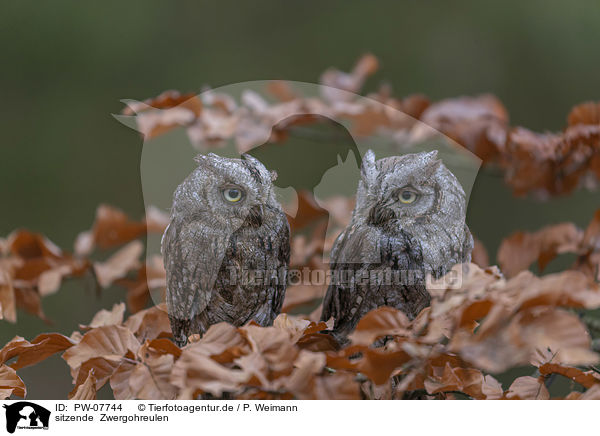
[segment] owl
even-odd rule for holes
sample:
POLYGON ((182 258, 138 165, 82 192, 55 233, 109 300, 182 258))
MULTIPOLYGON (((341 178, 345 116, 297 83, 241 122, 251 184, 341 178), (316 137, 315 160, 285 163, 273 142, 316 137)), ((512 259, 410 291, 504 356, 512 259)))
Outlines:
POLYGON ((465 222, 466 206, 465 192, 456 178, 437 157, 437 151, 389 157, 376 161, 374 153, 369 149, 363 159, 355 206, 349 225, 336 239, 330 255, 331 280, 324 300, 321 320, 335 319, 333 335, 344 344, 346 335, 353 331, 361 317, 371 310, 383 306, 389 306, 402 310, 411 320, 430 303, 430 296, 425 287, 426 276, 441 277, 455 264, 470 261, 473 239, 465 222))
POLYGON ((175 341, 179 346, 184 346, 191 334, 203 334, 212 323, 225 322, 239 326, 252 320, 263 326, 270 325, 281 309, 286 287, 290 252, 288 220, 275 196, 272 183, 276 177, 276 172, 270 172, 257 159, 245 154, 241 159, 225 158, 212 154, 197 156, 198 167, 179 185, 174 194, 169 224, 162 238, 162 249, 167 281, 166 300, 169 317, 175 341))

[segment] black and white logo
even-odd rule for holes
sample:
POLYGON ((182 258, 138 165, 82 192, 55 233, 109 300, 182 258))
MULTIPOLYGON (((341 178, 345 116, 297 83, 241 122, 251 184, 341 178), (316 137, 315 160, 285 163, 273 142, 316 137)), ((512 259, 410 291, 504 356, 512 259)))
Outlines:
POLYGON ((51 412, 43 407, 31 402, 21 401, 8 405, 4 405, 6 417, 6 430, 10 433, 14 433, 16 429, 48 429, 49 421, 51 412))

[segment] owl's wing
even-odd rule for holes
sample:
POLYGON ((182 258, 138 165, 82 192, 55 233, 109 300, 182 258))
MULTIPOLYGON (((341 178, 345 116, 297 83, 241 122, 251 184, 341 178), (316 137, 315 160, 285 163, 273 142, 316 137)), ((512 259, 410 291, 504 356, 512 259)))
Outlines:
POLYGON ((230 235, 216 229, 209 228, 197 221, 191 221, 185 222, 173 220, 165 231, 162 242, 162 249, 167 281, 167 305, 170 317, 180 320, 190 320, 205 310, 211 300, 214 284, 222 262, 230 235))
POLYGON ((287 274, 290 258, 290 227, 285 214, 281 213, 279 217, 277 229, 277 241, 278 247, 275 260, 277 270, 283 269, 284 275, 279 282, 276 283, 274 287, 275 293, 273 301, 273 317, 276 317, 281 311, 285 295, 287 284, 287 274))
MULTIPOLYGON (((337 319, 338 315, 341 311, 339 289, 333 282, 329 286, 323 301, 323 304, 321 316, 321 321, 327 321, 331 318, 337 319)), ((355 229, 354 227, 348 227, 338 235, 332 247, 330 255, 330 269, 332 273, 339 270, 337 262, 339 258, 339 253, 345 251, 344 247, 346 246, 348 239, 355 229)), ((349 245, 354 245, 351 241, 349 245)))
POLYGON ((334 333, 340 338, 351 332, 361 318, 369 311, 384 305, 403 310, 411 319, 429 304, 430 298, 425 286, 422 255, 418 241, 412 240, 403 230, 391 235, 371 226, 348 227, 336 241, 335 257, 332 257, 332 278, 324 302, 321 320, 326 321, 332 316, 335 320, 334 333), (386 270, 398 272, 400 281, 386 283, 384 277, 372 273, 386 270), (367 261, 369 252, 377 254, 378 262, 374 263, 367 261))

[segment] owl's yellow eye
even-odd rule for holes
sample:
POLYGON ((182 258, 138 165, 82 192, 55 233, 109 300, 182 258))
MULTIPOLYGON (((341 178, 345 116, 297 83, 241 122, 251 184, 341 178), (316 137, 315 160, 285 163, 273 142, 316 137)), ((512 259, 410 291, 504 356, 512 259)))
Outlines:
POLYGON ((233 203, 237 202, 241 200, 243 196, 243 194, 241 190, 237 188, 227 188, 223 190, 223 195, 226 200, 233 203))
POLYGON ((417 194, 412 191, 408 190, 403 190, 400 194, 399 198, 401 202, 406 204, 413 203, 417 198, 417 194))

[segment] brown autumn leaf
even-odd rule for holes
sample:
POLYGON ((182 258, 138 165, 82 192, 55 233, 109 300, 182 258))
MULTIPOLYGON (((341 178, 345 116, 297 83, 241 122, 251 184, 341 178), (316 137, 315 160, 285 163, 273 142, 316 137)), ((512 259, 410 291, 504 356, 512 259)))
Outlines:
POLYGON ((327 366, 337 370, 348 370, 363 374, 373 381, 377 385, 381 385, 389 381, 390 377, 395 370, 410 360, 411 356, 403 350, 392 350, 390 351, 378 348, 369 348, 365 346, 353 345, 336 353, 330 352, 327 353, 327 366))
POLYGON ((280 80, 274 80, 269 82, 267 86, 267 90, 270 94, 274 96, 279 100, 283 102, 289 102, 294 100, 298 97, 286 81, 280 80))
POLYGON ((523 195, 531 191, 537 193, 556 193, 554 182, 554 163, 557 158, 556 150, 562 138, 560 134, 546 133, 540 134, 521 127, 516 127, 510 131, 506 145, 506 152, 503 156, 505 171, 505 181, 513 188, 515 195, 523 195))
POLYGON ((356 400, 360 399, 360 391, 358 382, 355 379, 355 375, 347 372, 337 372, 335 373, 322 375, 314 378, 314 383, 313 387, 314 397, 323 400, 356 400))
POLYGON ((275 319, 273 323, 273 327, 286 331, 290 336, 292 342, 296 343, 302 336, 309 326, 316 324, 300 316, 294 316, 283 313, 278 315, 275 319))
POLYGON ((0 362, 5 362, 14 357, 18 357, 16 361, 10 365, 13 369, 17 370, 27 366, 30 366, 38 363, 55 354, 65 350, 76 344, 76 342, 67 337, 57 333, 46 333, 36 336, 30 343, 22 338, 16 337, 3 348, 0 352, 0 362))
POLYGON ((91 330, 84 334, 80 342, 67 350, 62 357, 72 369, 76 369, 91 358, 119 359, 130 353, 136 354, 140 346, 139 342, 131 331, 125 327, 113 325, 103 326, 91 330))
POLYGON ((483 243, 478 239, 474 237, 474 246, 472 252, 472 262, 482 268, 488 267, 490 265, 489 256, 485 247, 483 243))
MULTIPOLYGON (((261 327, 257 325, 249 324, 238 329, 249 344, 252 352, 263 360, 266 366, 265 370, 272 375, 282 371, 287 371, 290 367, 290 363, 295 360, 300 350, 295 345, 287 331, 273 327, 261 327)), ((240 359, 247 359, 243 356, 238 359, 238 365, 240 359)))
POLYGON ((549 393, 544 383, 544 378, 540 377, 536 378, 528 376, 525 376, 515 379, 505 394, 506 399, 536 400, 546 400, 550 399, 549 393))
POLYGON ((539 367, 539 371, 542 376, 548 376, 552 374, 559 374, 583 386, 587 389, 591 388, 595 385, 600 384, 600 379, 595 376, 593 372, 584 372, 578 368, 566 366, 556 363, 545 363, 539 367))
MULTIPOLYGON (((174 399, 177 394, 177 388, 170 383, 171 372, 176 358, 174 354, 165 352, 164 344, 158 342, 159 348, 153 348, 157 345, 156 341, 146 341, 138 351, 138 356, 141 361, 135 367, 131 367, 131 373, 129 377, 129 385, 130 395, 138 399, 174 399)), ((173 344, 172 346, 176 349, 180 352, 173 344)))
POLYGON ((558 361, 571 365, 588 365, 598 362, 598 355, 590 350, 590 339, 588 331, 576 315, 563 310, 544 306, 525 309, 511 316, 509 311, 495 305, 474 335, 466 330, 460 330, 455 333, 449 345, 450 349, 458 353, 462 358, 476 367, 488 372, 497 373, 502 372, 511 367, 526 364, 537 350, 549 348, 556 351, 558 361))
POLYGON ((133 313, 139 312, 145 308, 151 296, 151 291, 166 289, 166 272, 164 268, 162 257, 154 255, 147 260, 138 271, 136 279, 131 279, 127 277, 118 280, 114 283, 127 288, 127 303, 129 310, 133 313))
POLYGON ((133 115, 153 108, 158 109, 166 109, 176 107, 184 104, 199 114, 201 110, 202 106, 201 102, 194 100, 197 98, 195 94, 191 93, 183 94, 175 90, 167 90, 156 97, 145 100, 142 102, 129 102, 126 108, 122 110, 123 115, 133 115))
POLYGON ((130 381, 131 373, 137 364, 137 362, 127 361, 122 361, 110 377, 110 384, 115 400, 124 400, 135 399, 135 395, 131 388, 129 381, 130 381))
POLYGON ((347 93, 355 93, 359 92, 367 78, 378 70, 379 66, 377 58, 371 54, 365 54, 359 59, 350 73, 346 73, 336 69, 330 68, 321 75, 320 82, 324 86, 320 90, 324 99, 334 102, 342 101, 346 101, 350 95, 347 93), (340 89, 347 92, 340 92, 333 88, 340 89))
POLYGON ((600 400, 600 386, 596 385, 595 385, 582 394, 579 398, 581 400, 600 400))
POLYGON ((509 278, 514 276, 520 271, 528 269, 533 262, 537 261, 541 271, 559 254, 569 252, 577 253, 583 238, 583 232, 571 223, 564 223, 546 227, 539 231, 533 233, 517 232, 503 240, 497 255, 503 273, 509 278))
POLYGON ((572 108, 568 116, 568 125, 571 126, 581 124, 600 124, 600 102, 586 102, 575 106, 572 108))
POLYGON ((496 160, 504 148, 508 126, 508 114, 505 108, 497 98, 488 94, 475 97, 463 97, 444 100, 432 104, 421 114, 421 121, 448 136, 471 151, 485 162, 496 160))
POLYGON ((410 322, 407 316, 402 311, 390 307, 384 306, 367 313, 359 322, 354 332, 349 337, 354 345, 371 345, 375 340, 388 335, 401 336, 409 336, 409 329, 410 322))
POLYGON ((250 379, 251 375, 242 370, 229 368, 219 363, 206 354, 188 351, 190 349, 185 349, 180 357, 174 365, 171 377, 171 383, 182 391, 189 390, 197 390, 210 393, 216 396, 220 396, 225 392, 235 392, 239 387, 250 379))
POLYGON ((134 397, 138 399, 149 400, 162 400, 175 399, 177 392, 177 387, 171 384, 169 380, 174 362, 173 355, 164 355, 137 365, 132 371, 129 380, 129 384, 134 397))
POLYGON ((503 391, 499 382, 490 375, 485 375, 479 370, 472 368, 452 367, 449 362, 445 362, 444 368, 432 366, 432 372, 428 378, 424 381, 424 386, 429 394, 457 391, 462 392, 476 399, 498 399, 502 397, 503 391))
POLYGON ((146 340, 172 336, 170 324, 165 303, 160 304, 136 313, 128 318, 123 325, 134 333, 140 343, 142 343, 146 340))
MULTIPOLYGON (((102 357, 97 357, 91 358, 82 363, 79 367, 71 369, 71 374, 73 378, 73 382, 75 386, 73 390, 74 391, 87 380, 89 372, 93 369, 95 380, 96 388, 99 389, 110 379, 116 370, 120 366, 123 361, 123 356, 118 356, 107 355, 102 357)), ((129 358, 133 357, 132 352, 125 355, 129 358)))
POLYGON ((11 276, 8 271, 4 270, 0 258, 0 320, 5 320, 12 323, 16 323, 16 298, 14 289, 12 285, 12 281, 11 276))
POLYGON ((119 250, 104 262, 98 262, 94 263, 94 270, 99 284, 104 288, 110 286, 114 281, 123 277, 130 271, 140 267, 139 258, 143 251, 144 247, 140 241, 136 240, 131 242, 119 250))
POLYGON ((6 400, 12 395, 24 398, 26 394, 26 389, 25 385, 18 375, 17 375, 15 370, 6 365, 2 364, 0 366, 0 400, 6 400))
MULTIPOLYGON (((526 287, 520 289, 514 303, 523 309, 537 306, 558 306, 584 309, 595 309, 600 307, 600 285, 584 274, 578 271, 572 271, 568 270, 558 274, 553 274, 542 277, 528 276, 529 280, 526 287)), ((512 282, 508 282, 506 288, 510 288, 512 282)))
POLYGON ((125 310, 125 303, 118 303, 113 306, 112 310, 107 310, 103 309, 98 312, 93 318, 89 325, 80 325, 79 328, 83 330, 87 329, 91 329, 102 326, 113 325, 119 325, 123 323, 123 318, 125 310))
POLYGON ((283 388, 291 393, 298 399, 317 399, 314 387, 316 376, 321 373, 325 365, 326 357, 321 353, 315 353, 305 350, 301 350, 294 364, 294 367, 291 374, 279 381, 283 388))
MULTIPOLYGON (((33 289, 41 296, 45 296, 55 293, 59 288, 63 278, 73 276, 80 276, 89 268, 88 260, 78 259, 63 251, 43 235, 23 230, 12 232, 7 239, 7 249, 13 257, 13 261, 10 267, 8 276, 13 287, 20 289, 33 289)), ((6 268, 6 259, 4 264, 6 268)))
POLYGON ((308 191, 303 190, 298 193, 298 207, 296 217, 288 217, 291 231, 293 233, 300 229, 301 229, 321 218, 324 218, 328 216, 328 212, 317 204, 312 194, 308 191))
POLYGON ((105 249, 112 248, 134 240, 144 235, 146 231, 146 226, 145 222, 139 222, 130 220, 126 214, 117 208, 104 204, 99 206, 96 212, 96 217, 92 229, 78 235, 75 245, 75 252, 81 256, 89 255, 96 246, 105 249))
POLYGON ((71 400, 95 400, 97 391, 96 384, 96 379, 94 375, 94 369, 90 369, 86 378, 84 382, 80 384, 69 394, 68 398, 71 400))
POLYGON ((223 322, 211 325, 205 334, 197 341, 185 347, 182 354, 192 355, 197 354, 208 356, 221 363, 232 362, 235 357, 249 352, 250 348, 245 338, 237 328, 229 324, 223 322))

